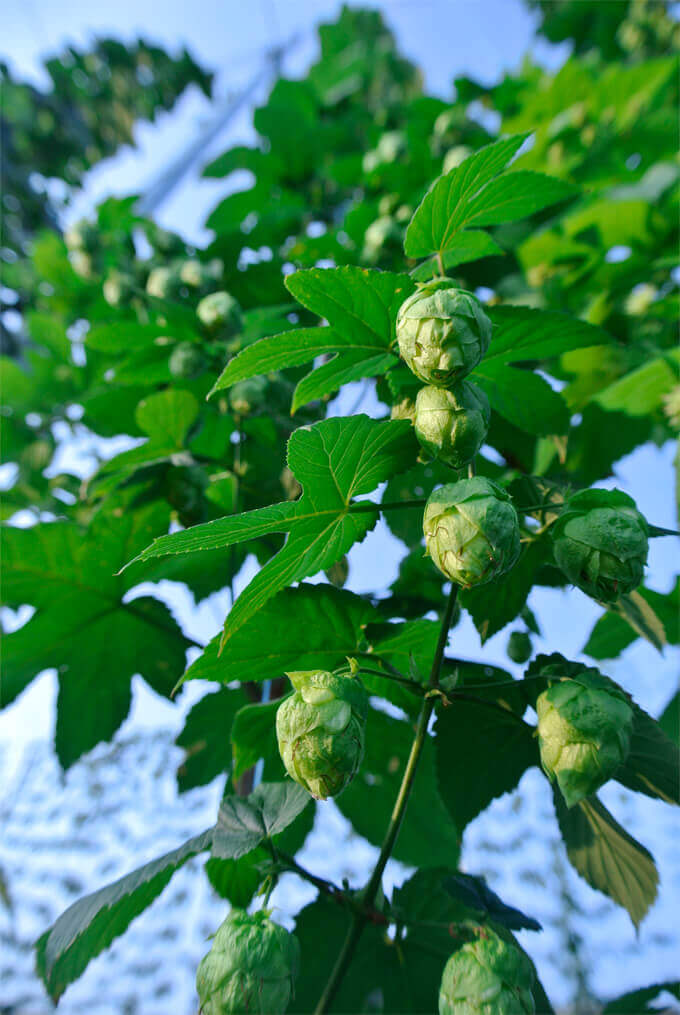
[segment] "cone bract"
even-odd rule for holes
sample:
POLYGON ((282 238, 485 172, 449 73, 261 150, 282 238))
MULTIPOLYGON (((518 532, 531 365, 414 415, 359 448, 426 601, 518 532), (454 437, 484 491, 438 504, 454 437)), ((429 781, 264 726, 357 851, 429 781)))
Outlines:
POLYGON ((465 587, 483 584, 508 571, 517 560, 520 550, 520 534, 518 517, 507 493, 495 483, 483 477, 474 477, 441 487, 430 496, 425 508, 423 525, 427 551, 435 564, 449 579, 465 587))
POLYGON ((624 692, 616 684, 593 669, 557 681, 538 696, 537 703, 539 747, 543 769, 551 780, 556 780, 568 807, 591 795, 605 783, 628 755, 633 721, 633 710, 624 692))
POLYGON ((280 755, 289 774, 313 796, 318 799, 336 796, 346 787, 357 772, 363 754, 365 725, 368 711, 368 699, 365 689, 357 677, 339 676, 326 671, 302 671, 288 674, 295 689, 294 693, 282 702, 276 715, 276 729, 280 755))
POLYGON ((211 950, 202 960, 198 967, 196 981, 202 1015, 228 1015, 247 1012, 256 1015, 283 1015, 293 993, 294 980, 299 969, 300 951, 298 940, 283 927, 270 920, 265 912, 260 911, 251 915, 240 909, 233 909, 215 934, 211 950))
POLYGON ((467 942, 450 956, 443 971, 439 996, 439 1015, 529 1015, 536 1011, 532 992, 534 973, 530 960, 516 945, 503 939, 488 927, 473 940, 467 942))
POLYGON ((621 491, 592 489, 582 491, 572 496, 551 529, 556 563, 569 579, 586 593, 603 602, 615 602, 622 593, 630 592, 641 583, 648 554, 648 524, 637 510, 633 500, 621 491))
POLYGON ((425 383, 447 388, 463 378, 474 369, 487 351, 491 337, 492 325, 480 303, 471 293, 453 286, 450 281, 438 279, 418 288, 399 308, 396 330, 400 353, 411 370, 425 383))
POLYGON ((453 468, 460 469, 475 457, 486 437, 490 419, 490 407, 484 391, 468 381, 463 381, 451 389, 426 386, 419 391, 416 400, 414 425, 418 441, 427 452, 453 468))

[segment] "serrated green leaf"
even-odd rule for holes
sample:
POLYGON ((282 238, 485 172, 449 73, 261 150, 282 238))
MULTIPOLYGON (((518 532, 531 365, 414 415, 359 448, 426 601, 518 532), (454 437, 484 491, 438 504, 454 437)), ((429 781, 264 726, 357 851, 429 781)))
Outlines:
MULTIPOLYGON (((449 247, 442 256, 444 268, 447 273, 455 267, 487 257, 506 255, 504 249, 488 234, 481 230, 466 230, 456 234, 450 242, 449 247)), ((436 256, 434 256, 422 262, 411 272, 411 277, 418 282, 425 282, 440 272, 436 256)))
MULTIPOLYGON (((355 830, 375 845, 381 845, 397 795, 413 739, 412 724, 392 718, 384 713, 371 708, 367 725, 365 754, 358 773, 345 791, 336 798, 337 807, 352 823, 355 830)), ((425 743, 405 817, 393 851, 394 858, 411 865, 438 864, 455 867, 459 852, 459 834, 439 795, 436 783, 433 742, 428 739, 425 743), (436 837, 430 832, 434 826, 437 830, 436 837)))
POLYGON ((607 411, 620 410, 632 416, 644 416, 655 411, 661 404, 662 397, 677 385, 680 366, 680 349, 668 349, 664 355, 654 359, 627 374, 597 394, 594 401, 607 411))
POLYGON ((524 606, 535 579, 536 571, 548 556, 548 551, 544 541, 536 540, 524 546, 519 560, 510 571, 494 582, 494 595, 490 594, 482 588, 464 590, 461 596, 461 605, 470 613, 483 643, 513 620, 520 612, 524 606))
POLYGON ((92 959, 111 944, 113 940, 125 931, 134 918, 144 911, 161 893, 175 872, 190 859, 210 847, 213 833, 212 828, 189 840, 182 846, 147 864, 100 890, 79 900, 63 913, 51 928, 41 936, 36 945, 36 963, 38 972, 49 994, 56 1003, 68 985, 77 980, 92 959))
MULTIPOLYGON (((614 659, 640 635, 645 636, 642 629, 632 624, 633 615, 608 610, 599 619, 593 628, 583 651, 595 659, 614 659)), ((646 614, 648 618, 646 625, 653 637, 647 639, 659 649, 666 643, 675 644, 680 643, 680 579, 671 593, 665 595, 649 589, 639 588, 636 593, 647 603, 646 614)))
POLYGON ((530 371, 516 369, 484 360, 475 371, 474 380, 486 394, 493 409, 522 431, 537 435, 564 434, 569 425, 569 412, 561 395, 551 387, 544 378, 530 371))
POLYGON ((223 859, 237 859, 249 853, 262 842, 273 837, 288 827, 310 802, 310 796, 302 787, 291 781, 271 783, 261 783, 246 799, 232 795, 224 798, 221 804, 212 842, 212 856, 223 859))
POLYGON ((242 688, 229 688, 208 694, 195 704, 187 715, 184 727, 176 739, 176 744, 185 750, 185 756, 177 771, 178 790, 184 792, 194 787, 208 784, 216 777, 231 770, 232 764, 232 750, 230 740, 230 732, 235 716, 248 700, 242 688))
POLYGON ((671 804, 680 804, 680 745, 669 738, 657 721, 638 706, 634 704, 634 721, 629 753, 624 763, 615 771, 613 778, 630 789, 664 801, 671 804))
MULTIPOLYGON (((447 708, 439 710, 435 727, 438 782, 441 796, 460 830, 485 809, 492 800, 514 789, 528 767, 540 764, 533 728, 523 721, 521 715, 495 700, 470 701, 456 698, 454 690, 454 700, 447 708), (484 753, 480 756, 478 749, 480 742, 486 745, 484 753)), ((474 698, 480 695, 477 688, 471 686, 469 692, 474 698)), ((502 698, 502 692, 499 688, 495 693, 502 698)), ((465 684, 464 694, 469 693, 465 684)))
POLYGON ((362 539, 377 521, 377 512, 349 513, 348 508, 352 497, 369 492, 404 466, 412 453, 414 438, 406 421, 375 421, 359 414, 350 418, 332 418, 294 432, 288 446, 288 465, 305 490, 300 500, 271 506, 218 520, 158 539, 136 559, 143 561, 171 554, 191 553, 220 548, 269 532, 289 532, 289 537, 283 549, 263 567, 238 598, 227 617, 222 644, 226 645, 243 624, 253 616, 277 592, 292 582, 317 573, 341 558, 354 543, 362 539))
POLYGON ((219 896, 229 901, 233 907, 248 908, 262 880, 260 865, 268 860, 269 855, 265 849, 258 847, 237 860, 213 857, 209 857, 205 864, 205 871, 210 883, 219 896))
POLYGON ((97 513, 87 531, 72 523, 47 523, 24 529, 5 527, 1 529, 3 570, 3 600, 9 605, 32 604, 37 611, 24 626, 3 638, 2 706, 8 704, 42 670, 57 667, 59 676, 55 746, 61 763, 66 769, 100 741, 110 739, 127 715, 131 701, 131 677, 140 673, 156 692, 169 696, 184 665, 187 642, 165 604, 147 596, 124 601, 127 592, 136 582, 132 572, 122 577, 115 574, 125 560, 168 523, 165 508, 154 504, 131 512, 121 502, 97 513))
POLYGON ((446 251, 454 236, 468 221, 467 215, 474 198, 506 165, 529 135, 523 134, 498 141, 484 147, 469 157, 459 166, 435 181, 416 210, 407 229, 405 241, 405 251, 408 257, 424 257, 438 251, 446 251))
POLYGON ((491 180, 469 203, 466 212, 466 225, 479 226, 490 226, 513 221, 529 216, 542 209, 571 197, 576 193, 577 188, 563 180, 540 173, 524 170, 515 170, 491 180))
POLYGON ((415 287, 409 276, 347 266, 339 268, 303 270, 287 277, 286 286, 302 305, 329 322, 330 327, 298 329, 258 341, 245 349, 229 363, 216 383, 211 394, 246 378, 276 369, 305 363, 322 355, 333 355, 333 360, 312 371, 299 383, 295 393, 292 412, 305 403, 332 393, 342 385, 351 381, 383 373, 398 361, 390 351, 398 308, 415 287))
POLYGON ((569 859, 576 870, 592 887, 606 895, 627 911, 634 925, 638 927, 657 895, 659 877, 653 858, 649 852, 620 826, 595 795, 582 801, 568 810, 559 791, 553 788, 553 798, 558 821, 569 859))
POLYGON ((161 443, 169 443, 179 449, 183 446, 186 435, 199 413, 199 405, 196 399, 189 391, 178 389, 168 389, 149 396, 141 401, 137 407, 135 415, 136 421, 141 430, 148 435, 151 441, 161 443))
POLYGON ((201 655, 188 669, 183 679, 217 680, 223 683, 234 681, 259 681, 280 676, 289 670, 318 668, 333 669, 360 648, 363 626, 372 619, 374 612, 369 603, 349 591, 327 586, 301 583, 298 587, 284 590, 268 603, 232 637, 228 653, 219 654, 219 636, 212 640, 201 655))
POLYGON ((245 705, 235 716, 231 730, 231 738, 234 761, 234 777, 238 778, 256 764, 259 759, 272 757, 278 754, 275 723, 277 710, 282 701, 276 700, 271 702, 245 705))
POLYGON ((562 312, 511 306, 490 306, 484 310, 490 317, 494 325, 492 343, 484 361, 506 363, 547 359, 575 349, 588 348, 611 343, 612 339, 603 329, 578 318, 562 312))

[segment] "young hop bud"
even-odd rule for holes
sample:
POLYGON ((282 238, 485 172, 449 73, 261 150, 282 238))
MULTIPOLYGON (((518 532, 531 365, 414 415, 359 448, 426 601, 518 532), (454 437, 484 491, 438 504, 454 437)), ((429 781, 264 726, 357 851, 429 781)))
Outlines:
POLYGON ((176 299, 180 292, 182 285, 178 274, 175 269, 164 266, 160 266, 152 269, 148 277, 146 285, 146 290, 148 294, 157 298, 170 300, 176 299))
POLYGON ((198 375, 205 366, 205 360, 201 349, 194 342, 179 342, 171 353, 168 364, 170 372, 173 376, 182 379, 189 379, 198 375))
POLYGON ((256 1015, 283 1015, 293 994, 294 980, 298 972, 300 960, 300 950, 297 938, 281 926, 270 920, 265 912, 259 911, 251 915, 240 909, 233 909, 216 932, 210 952, 201 960, 197 971, 196 982, 202 1015, 228 1015, 247 1012, 256 1015))
POLYGON ((240 332, 242 328, 242 319, 240 306, 233 296, 225 291, 219 291, 202 298, 197 307, 197 314, 200 320, 209 330, 220 333, 222 337, 228 338, 240 332))
POLYGON ((517 560, 520 550, 520 534, 518 517, 507 493, 490 479, 476 477, 443 486, 432 493, 425 507, 423 524, 427 552, 440 571, 452 581, 466 587, 483 584, 508 571, 517 560))
POLYGON ((421 286, 401 305, 397 316, 396 331, 400 353, 409 367, 424 383, 444 387, 449 387, 466 376, 478 365, 488 348, 491 337, 492 325, 479 302, 471 293, 453 286, 449 280, 439 279, 421 286))
POLYGON ((506 650, 509 659, 517 664, 524 664, 530 659, 532 652, 532 642, 529 633, 525 631, 518 630, 512 631, 508 639, 506 650))
POLYGON ((238 382, 232 386, 229 392, 229 402, 233 411, 240 415, 247 415, 265 405, 269 382, 265 376, 257 376, 238 382))
POLYGON ((359 679, 353 676, 339 676, 326 671, 303 671, 287 673, 296 691, 279 706, 276 717, 276 729, 280 754, 288 773, 316 799, 325 799, 339 794, 349 783, 357 772, 363 755, 365 726, 368 710, 368 697, 359 679))
POLYGON ((606 782, 628 755, 633 719, 633 710, 624 692, 614 683, 592 668, 557 681, 538 696, 537 703, 539 745, 542 765, 551 782, 556 779, 568 808, 593 793, 606 782))
POLYGON ((134 288, 134 279, 130 274, 121 272, 113 269, 108 274, 103 284, 103 294, 104 298, 109 305, 113 307, 120 306, 129 301, 133 294, 134 288))
POLYGON ((615 602, 621 594, 630 592, 641 583, 648 554, 648 525, 631 498, 620 490, 591 489, 582 491, 572 496, 551 529, 555 561, 571 582, 599 601, 609 603, 615 602))
POLYGON ((473 940, 467 942, 450 956, 443 971, 439 996, 439 1015, 530 1015, 536 1011, 533 995, 534 973, 530 960, 515 944, 502 938, 489 928, 483 928, 473 940))
POLYGON ((456 469, 460 469, 475 457, 487 434, 490 418, 490 406, 486 396, 482 390, 470 382, 465 380, 451 389, 428 386, 418 392, 415 411, 415 434, 422 447, 433 457, 456 469))

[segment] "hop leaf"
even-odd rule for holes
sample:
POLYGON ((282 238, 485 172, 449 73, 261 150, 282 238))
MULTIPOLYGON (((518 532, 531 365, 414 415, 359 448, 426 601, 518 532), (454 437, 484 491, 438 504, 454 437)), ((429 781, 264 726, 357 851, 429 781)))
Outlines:
POLYGON ((483 584, 508 571, 518 559, 520 548, 520 534, 518 517, 507 493, 492 481, 481 476, 442 486, 431 495, 425 508, 423 524, 427 551, 437 567, 451 580, 465 587, 483 584))
POLYGON ((648 524, 637 510, 634 501, 620 490, 582 490, 570 498, 565 509, 552 527, 553 549, 556 563, 571 581, 589 595, 603 602, 615 602, 621 594, 631 592, 641 583, 648 554, 648 524))
POLYGON ((491 339, 492 325, 478 300, 469 292, 452 286, 449 280, 439 279, 422 286, 403 302, 399 310, 396 326, 396 332, 401 355, 414 374, 427 384, 446 387, 462 379, 474 369, 487 351, 491 339))
POLYGON ((368 699, 365 689, 357 677, 338 676, 326 671, 302 671, 288 674, 296 692, 281 703, 277 712, 276 727, 280 755, 289 774, 315 798, 322 799, 338 795, 350 782, 358 770, 363 754, 365 725, 368 712, 368 699))
POLYGON ((418 392, 415 409, 415 433, 422 447, 430 454, 453 468, 460 469, 475 457, 487 434, 490 418, 490 407, 485 394, 475 385, 467 381, 463 381, 450 390, 433 386, 424 387, 418 392))
POLYGON ((529 958, 511 941, 506 941, 488 927, 480 931, 474 940, 467 942, 450 956, 443 971, 439 997, 439 1015, 516 1015, 535 1012, 533 994, 534 973, 529 958))
POLYGON ((250 915, 243 910, 233 909, 215 934, 211 950, 202 960, 198 967, 196 981, 202 1015, 228 1015, 245 1012, 267 1015, 283 1015, 293 993, 294 980, 299 970, 300 950, 298 940, 283 927, 270 920, 266 912, 260 911, 250 915))
POLYGON ((539 748, 543 767, 551 781, 556 779, 568 808, 591 795, 605 783, 628 755, 633 723, 633 710, 624 692, 614 683, 594 669, 585 669, 576 675, 559 679, 538 696, 537 703, 539 748))

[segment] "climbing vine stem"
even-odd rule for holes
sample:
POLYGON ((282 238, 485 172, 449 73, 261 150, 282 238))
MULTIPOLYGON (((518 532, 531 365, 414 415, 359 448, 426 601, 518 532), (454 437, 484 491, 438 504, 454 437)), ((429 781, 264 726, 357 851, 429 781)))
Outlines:
MULTIPOLYGON (((365 911, 373 906, 386 865, 391 855, 403 820, 427 733, 428 727, 437 696, 433 695, 424 699, 418 718, 415 735, 378 860, 363 895, 364 912, 355 913, 341 951, 315 1011, 315 1015, 322 1015, 328 1011, 349 968, 367 920, 365 911)), ((458 592, 458 585, 453 584, 448 599, 432 664, 428 686, 431 691, 438 688, 441 668, 458 592)))

